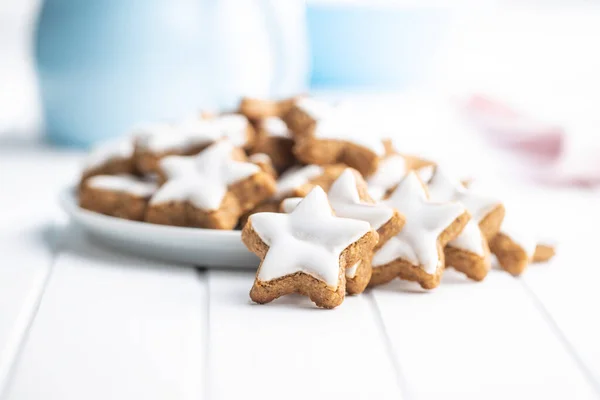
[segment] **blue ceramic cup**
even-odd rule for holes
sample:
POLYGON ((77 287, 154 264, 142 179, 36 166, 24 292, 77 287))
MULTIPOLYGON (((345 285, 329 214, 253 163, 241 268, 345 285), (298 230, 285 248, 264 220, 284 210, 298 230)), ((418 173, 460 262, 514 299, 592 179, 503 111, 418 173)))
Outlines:
POLYGON ((207 38, 203 31, 209 23, 204 16, 208 13, 203 8, 208 2, 192 0, 45 0, 41 10, 36 35, 36 59, 47 139, 59 145, 87 146, 95 142, 120 135, 140 121, 172 118, 200 107, 212 107, 210 100, 210 81, 207 71, 207 38))

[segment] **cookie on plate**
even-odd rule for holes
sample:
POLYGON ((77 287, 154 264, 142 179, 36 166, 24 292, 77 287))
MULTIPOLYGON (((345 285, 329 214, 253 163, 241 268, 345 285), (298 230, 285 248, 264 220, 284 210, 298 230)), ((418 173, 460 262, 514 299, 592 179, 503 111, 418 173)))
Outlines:
POLYGON ((194 116, 177 123, 161 123, 139 128, 134 132, 135 140, 135 160, 137 168, 143 173, 156 173, 159 168, 159 163, 162 158, 172 155, 193 155, 197 154, 221 138, 227 138, 236 146, 248 149, 254 144, 255 134, 253 127, 243 115, 233 114, 224 114, 217 116, 194 116))
POLYGON ((297 137, 302 136, 314 129, 316 122, 323 118, 330 116, 335 111, 335 107, 328 103, 308 97, 302 97, 297 99, 291 108, 282 117, 288 127, 297 137))
POLYGON ((95 175, 86 180, 81 184, 79 192, 79 201, 80 207, 88 210, 107 215, 120 218, 139 221, 143 220, 145 215, 148 202, 150 198, 156 191, 158 187, 156 183, 131 175, 95 175))
POLYGON ((424 182, 428 182, 431 177, 433 169, 433 163, 415 156, 405 155, 393 152, 386 155, 380 162, 377 169, 372 175, 367 178, 369 193, 375 200, 381 200, 388 197, 409 171, 415 171, 419 177, 424 182))
POLYGON ((280 172, 285 170, 296 163, 292 150, 294 143, 291 132, 281 118, 275 117, 270 117, 258 121, 256 124, 257 130, 257 138, 250 154, 263 153, 269 156, 276 170, 280 172))
POLYGON ((234 147, 230 141, 225 139, 217 142, 195 156, 170 156, 161 160, 159 173, 164 183, 150 200, 146 217, 146 221, 159 224, 218 229, 233 229, 241 215, 272 195, 276 189, 275 181, 272 176, 264 172, 256 165, 247 161, 242 149, 234 147))
POLYGON ((372 130, 367 120, 362 117, 356 117, 353 113, 337 112, 329 116, 321 119, 315 123, 312 129, 301 135, 295 136, 294 154, 302 163, 322 165, 342 163, 357 170, 364 176, 369 176, 375 172, 381 159, 385 156, 386 152, 383 142, 372 130))
POLYGON ((293 97, 279 100, 271 100, 247 97, 243 97, 239 106, 239 112, 244 115, 249 119, 253 121, 271 117, 280 117, 288 113, 294 105, 297 98, 293 97))
POLYGON ((89 178, 96 175, 137 174, 133 157, 134 151, 133 141, 131 137, 124 137, 105 142, 94 148, 86 158, 84 162, 84 166, 81 180, 84 181, 89 178))

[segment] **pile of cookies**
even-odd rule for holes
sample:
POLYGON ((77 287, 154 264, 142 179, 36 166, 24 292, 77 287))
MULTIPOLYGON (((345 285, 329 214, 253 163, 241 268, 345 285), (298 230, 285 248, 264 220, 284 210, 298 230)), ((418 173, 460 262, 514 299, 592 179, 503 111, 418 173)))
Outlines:
POLYGON ((98 148, 88 157, 79 188, 79 201, 82 208, 116 217, 158 224, 214 229, 242 229, 242 241, 262 259, 250 295, 255 302, 266 303, 288 293, 300 293, 308 296, 318 307, 333 308, 340 304, 346 294, 359 294, 366 289, 398 278, 416 282, 427 290, 438 286, 445 268, 453 268, 475 281, 483 281, 491 267, 491 253, 495 255, 501 268, 517 276, 532 262, 545 261, 555 255, 552 247, 538 243, 526 233, 503 222, 508 214, 501 200, 479 192, 431 161, 399 152, 368 117, 343 104, 334 105, 303 96, 279 101, 244 98, 237 112, 220 114, 201 113, 175 123, 151 125, 139 128, 127 138, 98 148))

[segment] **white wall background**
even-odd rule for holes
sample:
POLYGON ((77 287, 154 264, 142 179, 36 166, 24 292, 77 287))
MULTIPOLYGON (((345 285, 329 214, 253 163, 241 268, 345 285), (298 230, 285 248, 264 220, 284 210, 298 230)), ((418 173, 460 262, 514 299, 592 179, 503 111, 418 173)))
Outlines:
MULTIPOLYGON (((453 93, 486 92, 508 100, 546 118, 560 121, 593 118, 595 105, 600 104, 600 54, 598 41, 600 37, 600 1, 468 1, 452 2, 457 16, 445 40, 442 53, 432 69, 429 86, 453 93)), ((18 132, 22 135, 31 135, 39 125, 39 112, 34 74, 31 61, 31 38, 39 0, 0 0, 0 132, 18 132)), ((373 3, 379 6, 394 3, 399 6, 415 7, 415 1, 380 0, 373 3)), ((427 1, 426 6, 436 7, 449 2, 427 1)), ((337 3, 356 3, 361 1, 337 0, 326 0, 337 3)), ((310 0, 314 3, 322 0, 310 0)))

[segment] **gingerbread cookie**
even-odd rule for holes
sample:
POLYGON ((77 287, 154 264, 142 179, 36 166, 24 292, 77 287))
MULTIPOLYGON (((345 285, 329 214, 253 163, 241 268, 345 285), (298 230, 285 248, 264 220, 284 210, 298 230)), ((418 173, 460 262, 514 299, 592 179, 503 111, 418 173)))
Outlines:
POLYGON ((364 176, 369 176, 375 172, 381 158, 385 157, 386 151, 382 140, 373 134, 373 130, 366 118, 356 116, 350 113, 337 112, 316 122, 313 129, 295 138, 294 154, 302 162, 309 164, 328 165, 326 164, 342 163, 357 170, 364 176))
POLYGON ((95 175, 137 174, 133 157, 134 151, 133 140, 129 137, 112 140, 104 143, 92 150, 85 160, 83 172, 81 180, 83 181, 95 175))
POLYGON ((192 117, 175 124, 157 124, 138 129, 135 133, 135 159, 137 168, 144 173, 156 173, 159 168, 158 164, 161 159, 170 155, 195 155, 216 141, 222 138, 227 138, 237 147, 250 148, 254 142, 255 134, 251 125, 243 115, 225 114, 224 115, 211 117, 206 116, 200 117, 192 117))
POLYGON ((221 138, 226 138, 232 142, 235 146, 243 148, 245 150, 251 149, 256 139, 256 133, 252 125, 244 115, 238 114, 222 114, 209 120, 214 124, 221 138))
POLYGON ((240 220, 241 226, 245 225, 248 217, 253 214, 259 212, 279 212, 281 203, 284 199, 292 197, 305 197, 315 186, 319 186, 326 190, 328 190, 333 181, 343 172, 346 166, 337 164, 339 165, 320 166, 314 165, 300 166, 296 166, 289 169, 279 177, 275 194, 270 198, 253 209, 243 216, 240 220))
POLYGON ((436 167, 428 185, 430 200, 436 202, 460 202, 467 210, 472 217, 459 235, 448 243, 444 250, 446 267, 453 267, 466 275, 471 279, 479 281, 485 278, 491 267, 489 249, 486 238, 483 233, 484 230, 490 236, 495 236, 499 229, 504 215, 504 207, 500 201, 491 197, 479 194, 473 190, 465 188, 460 180, 452 178, 447 172, 440 167, 436 167))
POLYGON ((535 249, 532 262, 536 263, 548 261, 554 257, 556 253, 555 246, 548 244, 542 244, 538 243, 535 249))
POLYGON ((276 170, 283 171, 293 165, 296 161, 292 151, 294 143, 291 132, 281 118, 275 117, 270 117, 257 122, 257 138, 251 153, 265 153, 270 157, 276 170))
MULTIPOLYGON (((333 183, 328 192, 328 198, 336 216, 364 221, 369 223, 372 229, 376 230, 380 237, 375 249, 379 248, 392 237, 400 232, 404 223, 404 218, 394 209, 385 205, 375 203, 367 193, 366 184, 357 171, 347 168, 333 183)), ((368 284, 371 273, 370 259, 366 258, 359 264, 346 270, 347 283, 346 287, 349 294, 362 293, 368 284), (368 270, 357 275, 355 270, 360 269, 368 270)), ((298 198, 290 198, 282 201, 282 210, 287 213, 291 212, 302 199, 298 198)))
MULTIPOLYGON (((267 303, 281 296, 292 293, 298 293, 308 296, 318 307, 333 308, 343 303, 346 289, 346 269, 354 267, 357 262, 367 257, 377 243, 378 235, 367 222, 338 217, 334 215, 325 193, 320 187, 315 187, 297 206, 290 214, 268 213, 258 213, 250 217, 242 232, 242 240, 249 249, 260 257, 262 261, 257 271, 255 281, 250 293, 251 299, 258 303, 267 303)), ((361 269, 357 265, 356 275, 361 269)))
POLYGON ((107 215, 131 220, 142 221, 144 218, 149 198, 155 193, 158 187, 156 183, 149 181, 130 175, 95 175, 84 181, 80 187, 79 196, 79 203, 81 208, 107 215))
POLYGON ((239 106, 239 112, 251 120, 258 120, 271 117, 280 117, 288 113, 294 105, 297 97, 295 97, 279 100, 270 100, 246 97, 243 97, 239 106))
POLYGON ((389 153, 380 162, 377 169, 372 175, 367 178, 367 182, 369 189, 369 194, 376 200, 381 200, 387 197, 403 179, 409 171, 414 170, 423 182, 428 182, 432 173, 433 163, 414 156, 407 156, 396 153, 389 153))
POLYGON ((282 116, 286 124, 296 136, 302 136, 314 129, 316 122, 333 114, 335 110, 335 107, 325 102, 308 97, 303 97, 298 99, 287 113, 282 116))
POLYGON ((146 216, 148 222, 160 224, 218 229, 233 229, 242 214, 272 195, 276 189, 275 181, 270 175, 262 171, 257 165, 241 160, 244 156, 239 149, 233 146, 229 140, 221 140, 195 156, 169 156, 160 161, 160 174, 166 181, 151 199, 146 216))
POLYGON ((489 243, 491 251, 496 257, 501 268, 506 271, 515 276, 520 275, 532 261, 535 255, 536 249, 536 241, 526 227, 517 220, 514 215, 508 212, 502 223, 500 231, 491 239, 489 243))
POLYGON ((278 175, 273 165, 271 158, 267 154, 263 153, 255 153, 249 156, 248 155, 248 160, 261 168, 264 172, 270 174, 275 180, 278 175))
POLYGON ((423 184, 414 172, 409 172, 397 187, 389 198, 383 202, 403 214, 406 222, 402 230, 379 249, 374 255, 372 260, 373 272, 370 287, 388 282, 397 277, 403 279, 418 282, 424 289, 431 289, 438 286, 444 269, 444 246, 451 240, 457 237, 469 220, 469 214, 460 203, 436 203, 429 201, 427 191, 423 184))
POLYGON ((206 119, 190 118, 178 124, 169 124, 163 123, 151 125, 139 128, 134 132, 135 140, 135 160, 137 168, 143 173, 154 173, 158 171, 160 159, 170 155, 195 155, 216 141, 219 137, 219 133, 214 125, 206 119))

